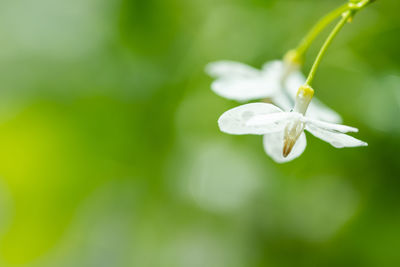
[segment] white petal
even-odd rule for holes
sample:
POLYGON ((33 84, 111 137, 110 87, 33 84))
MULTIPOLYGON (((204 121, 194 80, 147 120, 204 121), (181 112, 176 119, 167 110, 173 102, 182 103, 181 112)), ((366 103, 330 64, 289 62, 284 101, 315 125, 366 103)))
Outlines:
POLYGON ((297 92, 300 86, 304 85, 306 81, 306 79, 302 72, 300 71, 292 71, 290 75, 288 76, 286 81, 285 86, 287 88, 287 92, 295 99, 297 92))
POLYGON ((280 125, 277 124, 287 124, 289 120, 302 120, 303 116, 299 113, 295 112, 279 112, 281 113, 276 113, 260 115, 256 115, 249 119, 246 124, 249 126, 268 127, 277 127, 280 129, 283 127, 278 127, 280 125))
POLYGON ((306 126, 306 130, 307 130, 312 134, 320 139, 329 143, 333 146, 337 148, 350 147, 367 146, 368 144, 351 136, 338 132, 334 132, 327 130, 323 128, 316 127, 315 125, 311 124, 307 124, 306 126))
POLYGON ((264 64, 262 69, 264 74, 275 86, 276 90, 275 94, 271 97, 274 104, 280 107, 285 111, 290 111, 294 106, 294 102, 297 91, 300 86, 303 82, 304 78, 300 72, 296 71, 293 72, 287 77, 286 82, 282 80, 287 71, 284 62, 277 60, 275 61, 271 61, 264 64), (300 82, 296 82, 300 78, 300 82))
POLYGON ((283 144, 284 132, 273 133, 264 135, 263 142, 264 148, 267 154, 277 162, 282 163, 290 161, 300 156, 304 151, 306 147, 306 137, 304 133, 302 133, 297 141, 294 146, 290 154, 286 158, 282 156, 283 150, 283 144))
POLYGON ((328 107, 316 98, 313 98, 308 108, 306 115, 309 117, 333 123, 341 123, 342 119, 340 115, 333 110, 328 107))
POLYGON ((294 106, 294 99, 288 95, 285 94, 283 90, 282 90, 278 92, 277 92, 271 99, 273 103, 285 111, 287 111, 287 112, 292 110, 294 106))
POLYGON ((252 100, 266 98, 272 96, 276 91, 278 89, 272 81, 272 83, 261 75, 257 77, 247 77, 239 78, 241 77, 227 78, 229 77, 218 79, 212 83, 211 88, 216 94, 226 98, 242 102, 252 100))
POLYGON ((321 128, 322 130, 326 130, 328 131, 345 133, 350 132, 358 132, 358 129, 356 128, 344 125, 326 122, 319 120, 314 119, 307 116, 305 117, 306 123, 306 124, 311 126, 315 128, 321 128))
POLYGON ((275 61, 269 61, 265 63, 262 67, 262 72, 265 74, 263 75, 279 77, 280 80, 282 78, 284 73, 285 73, 285 66, 283 62, 284 61, 277 60, 273 60, 275 61))
POLYGON ((212 83, 211 87, 214 92, 219 95, 226 98, 242 102, 246 101, 271 97, 276 91, 280 89, 277 85, 275 77, 268 77, 262 72, 254 68, 238 62, 228 61, 221 61, 217 62, 211 63, 206 66, 206 72, 218 79, 212 83))
POLYGON ((239 62, 229 61, 216 61, 218 62, 213 62, 208 64, 205 69, 206 72, 211 76, 216 78, 229 77, 257 77, 260 75, 260 71, 257 69, 239 62))
POLYGON ((222 114, 218 121, 219 127, 221 131, 226 133, 239 135, 242 134, 263 134, 278 130, 283 129, 284 125, 283 126, 279 123, 277 123, 278 118, 275 116, 286 115, 279 108, 271 104, 263 103, 253 103, 249 104, 243 105, 229 110, 222 114), (249 125, 248 122, 253 119, 257 116, 263 116, 266 115, 272 115, 273 119, 268 122, 268 121, 263 125, 249 125))
POLYGON ((274 88, 276 93, 279 94, 284 90, 285 83, 283 79, 287 71, 285 64, 281 61, 277 60, 273 61, 271 61, 264 64, 262 68, 262 72, 265 79, 268 80, 269 84, 270 87, 274 88))
MULTIPOLYGON (((288 75, 286 79, 281 86, 280 91, 276 93, 272 100, 277 105, 287 112, 293 109, 297 92, 300 86, 304 84, 306 80, 304 76, 300 71, 294 70, 288 75)), ((285 69, 284 63, 281 62, 281 66, 282 76, 285 75, 286 70, 285 69)), ((278 69, 277 65, 275 68, 278 69)))

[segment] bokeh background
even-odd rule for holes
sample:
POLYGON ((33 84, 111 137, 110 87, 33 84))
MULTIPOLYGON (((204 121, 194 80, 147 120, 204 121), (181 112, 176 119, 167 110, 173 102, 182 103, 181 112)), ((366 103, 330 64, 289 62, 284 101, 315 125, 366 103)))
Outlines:
MULTIPOLYGON (((368 142, 370 147, 339 150, 309 135, 307 148, 302 157, 283 165, 275 164, 263 151, 261 136, 227 136, 218 130, 217 117, 237 104, 214 95, 210 89, 211 80, 204 72, 204 66, 211 61, 229 59, 259 67, 266 61, 280 58, 288 49, 293 48, 318 18, 345 1, 336 0, 0 0, 0 267, 203 267, 326 266, 400 266, 400 34, 399 1, 378 1, 359 14, 340 34, 324 59, 315 81, 316 96, 343 115, 345 123, 361 129, 356 137, 368 142)), ((304 71, 308 70, 322 41, 321 36, 309 52, 304 71)))

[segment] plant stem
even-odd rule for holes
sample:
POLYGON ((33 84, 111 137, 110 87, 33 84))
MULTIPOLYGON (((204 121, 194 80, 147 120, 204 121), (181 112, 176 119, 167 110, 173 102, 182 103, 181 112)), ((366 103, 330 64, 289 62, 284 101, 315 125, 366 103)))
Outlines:
POLYGON ((325 29, 329 24, 343 13, 349 9, 349 7, 348 3, 347 3, 332 11, 319 20, 314 26, 307 34, 302 40, 295 50, 297 52, 299 56, 303 56, 317 36, 321 33, 321 31, 325 29))
POLYGON ((324 43, 317 56, 311 69, 306 81, 305 85, 311 86, 314 79, 315 74, 320 64, 322 59, 333 40, 339 32, 348 21, 351 21, 355 14, 369 4, 376 0, 361 0, 356 2, 351 0, 348 4, 348 10, 342 14, 342 18, 341 19, 329 35, 324 43))
POLYGON ((314 62, 307 79, 306 84, 307 85, 311 86, 311 84, 314 78, 316 72, 320 64, 322 59, 333 40, 350 18, 352 16, 352 12, 351 11, 347 11, 332 31, 324 43, 317 56, 314 62))

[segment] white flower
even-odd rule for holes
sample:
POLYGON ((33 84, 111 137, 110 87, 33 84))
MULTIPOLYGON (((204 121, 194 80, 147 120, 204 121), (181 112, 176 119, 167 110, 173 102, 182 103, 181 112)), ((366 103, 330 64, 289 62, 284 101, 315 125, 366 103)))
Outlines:
POLYGON ((271 104, 265 103, 252 103, 239 106, 227 111, 219 118, 218 123, 221 130, 226 133, 238 135, 249 134, 264 135, 264 148, 267 154, 273 158, 276 162, 281 163, 290 161, 301 155, 305 149, 306 145, 306 139, 304 130, 306 130, 315 136, 329 143, 336 148, 366 146, 366 143, 346 134, 348 132, 357 132, 359 129, 343 125, 325 122, 301 114, 307 107, 308 103, 300 104, 293 112, 284 112, 279 108, 271 104))
MULTIPOLYGON (((290 111, 294 104, 297 90, 305 81, 305 77, 294 64, 289 64, 283 61, 277 60, 265 63, 261 70, 252 67, 238 62, 228 61, 220 61, 208 64, 206 67, 206 72, 216 79, 211 86, 212 90, 217 94, 223 97, 241 102, 260 99, 270 98, 274 104, 286 111, 290 111)), ((342 120, 339 114, 332 110, 316 99, 310 104, 307 112, 307 116, 325 121, 336 123, 340 123, 342 120)))

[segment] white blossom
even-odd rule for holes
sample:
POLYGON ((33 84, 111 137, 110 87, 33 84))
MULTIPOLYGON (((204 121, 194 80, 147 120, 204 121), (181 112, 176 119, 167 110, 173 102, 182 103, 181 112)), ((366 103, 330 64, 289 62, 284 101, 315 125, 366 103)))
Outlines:
MULTIPOLYGON (((242 105, 227 111, 219 118, 218 123, 221 130, 226 133, 238 135, 249 134, 264 135, 263 143, 266 153, 270 156, 277 162, 281 163, 290 161, 300 156, 306 148, 306 138, 304 130, 337 148, 367 146, 366 143, 346 134, 349 132, 358 132, 358 129, 348 126, 321 121, 302 114, 306 110, 309 103, 300 103, 296 99, 296 107, 294 111, 286 112, 279 108, 271 104, 265 103, 253 103, 242 105)), ((311 99, 312 96, 307 99, 311 99)))
MULTIPOLYGON (((211 63, 206 66, 206 72, 216 79, 211 86, 212 90, 217 94, 228 99, 244 102, 255 100, 268 98, 276 105, 285 111, 290 111, 294 105, 297 89, 305 82, 305 78, 297 66, 280 60, 265 63, 261 70, 252 67, 238 62, 228 61, 220 61, 211 63)), ((329 122, 338 123, 342 121, 341 116, 318 100, 314 98, 313 102, 308 106, 307 116, 329 122)))

